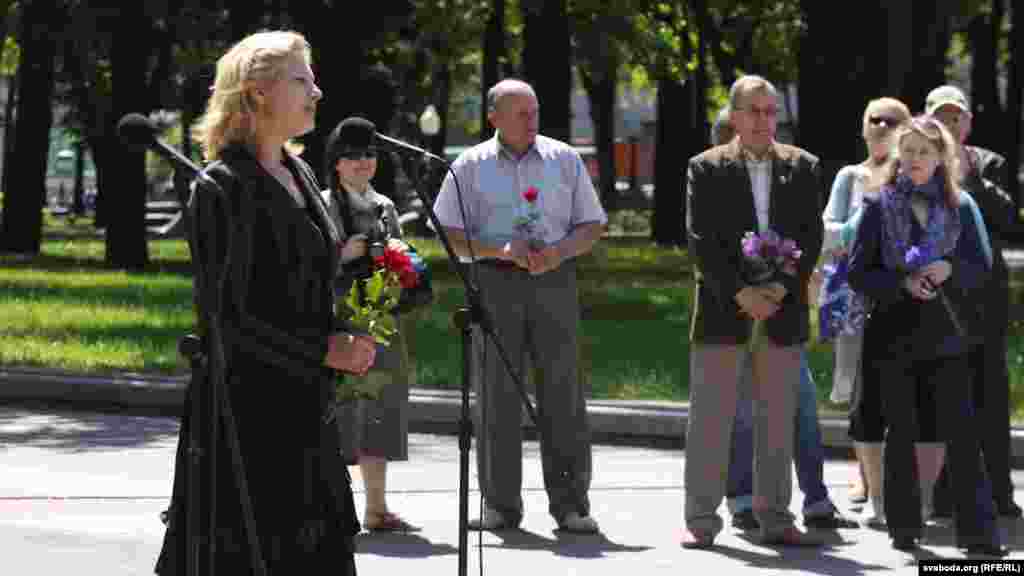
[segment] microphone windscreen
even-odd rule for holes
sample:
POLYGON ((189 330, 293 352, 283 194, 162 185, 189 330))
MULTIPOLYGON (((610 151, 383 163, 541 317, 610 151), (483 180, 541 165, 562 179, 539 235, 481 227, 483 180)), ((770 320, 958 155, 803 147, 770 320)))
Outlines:
POLYGON ((153 142, 158 131, 155 125, 146 116, 136 113, 130 113, 122 117, 117 126, 117 132, 120 139, 123 143, 132 146, 146 148, 153 142))

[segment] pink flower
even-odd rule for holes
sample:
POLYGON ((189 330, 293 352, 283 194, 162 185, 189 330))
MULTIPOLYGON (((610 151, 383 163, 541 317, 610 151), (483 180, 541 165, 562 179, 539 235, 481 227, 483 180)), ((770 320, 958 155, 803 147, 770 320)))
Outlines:
POLYGON ((522 195, 525 200, 529 203, 534 203, 537 199, 539 195, 539 191, 535 186, 530 186, 522 195))

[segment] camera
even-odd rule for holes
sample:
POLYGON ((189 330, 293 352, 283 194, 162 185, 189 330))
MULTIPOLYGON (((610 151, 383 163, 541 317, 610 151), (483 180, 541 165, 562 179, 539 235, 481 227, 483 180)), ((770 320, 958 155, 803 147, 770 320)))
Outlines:
POLYGON ((367 254, 371 260, 378 258, 383 257, 390 238, 388 218, 382 206, 377 207, 378 216, 376 219, 375 226, 367 232, 367 254))
POLYGON ((354 279, 364 280, 370 278, 374 271, 374 260, 383 257, 391 237, 388 219, 383 206, 376 206, 377 216, 374 224, 366 233, 367 253, 345 266, 354 279))

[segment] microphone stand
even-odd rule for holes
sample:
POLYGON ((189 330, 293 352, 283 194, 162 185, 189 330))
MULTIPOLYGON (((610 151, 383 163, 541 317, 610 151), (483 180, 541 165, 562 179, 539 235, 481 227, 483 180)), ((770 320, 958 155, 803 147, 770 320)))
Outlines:
MULTIPOLYGON (((462 363, 461 404, 459 424, 459 519, 458 576, 467 576, 468 506, 469 464, 470 438, 472 431, 469 408, 469 395, 471 367, 470 363, 473 351, 472 334, 475 325, 493 343, 508 373, 514 382, 523 404, 533 424, 537 426, 537 417, 521 378, 511 363, 504 348, 495 333, 493 324, 482 303, 481 290, 469 277, 454 251, 450 241, 433 207, 433 202, 419 185, 418 177, 414 174, 414 189, 421 200, 444 248, 450 263, 456 271, 464 287, 466 303, 452 314, 452 322, 461 332, 462 363)), ((388 138, 381 138, 388 142, 396 145, 404 152, 420 154, 424 157, 442 163, 453 178, 461 206, 462 199, 456 174, 446 160, 428 152, 388 138)), ((480 388, 483 395, 486 383, 482 382, 480 388)))

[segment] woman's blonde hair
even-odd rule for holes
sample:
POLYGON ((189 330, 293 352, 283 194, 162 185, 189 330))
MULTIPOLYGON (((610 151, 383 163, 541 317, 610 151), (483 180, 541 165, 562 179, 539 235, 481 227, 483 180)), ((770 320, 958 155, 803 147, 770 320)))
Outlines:
POLYGON ((874 141, 886 137, 896 128, 910 121, 912 116, 908 107, 900 100, 889 97, 882 97, 869 102, 865 109, 862 124, 862 136, 867 141, 874 141))
MULTIPOLYGON (((295 55, 301 55, 308 62, 311 57, 311 46, 300 33, 289 31, 266 31, 250 35, 235 44, 217 62, 215 81, 204 113, 191 129, 192 138, 199 144, 207 161, 218 160, 223 149, 229 144, 248 142, 255 134, 254 117, 257 110, 251 94, 252 89, 278 80, 282 74, 286 60, 295 55)), ((297 153, 302 150, 297 143, 289 142, 285 146, 290 152, 297 153)))
MULTIPOLYGON (((895 134, 896 130, 911 120, 912 116, 908 107, 900 100, 889 97, 882 97, 870 101, 865 108, 862 123, 862 135, 866 143, 890 138, 895 134)), ((878 190, 887 182, 890 173, 888 164, 893 154, 878 164, 870 154, 861 165, 869 169, 866 185, 868 190, 878 190)))
MULTIPOLYGON (((900 144, 907 135, 918 134, 937 148, 940 158, 940 163, 936 170, 943 170, 944 190, 946 203, 949 208, 955 208, 959 206, 959 195, 960 189, 958 179, 960 161, 956 142, 947 128, 935 116, 923 115, 914 118, 899 128, 895 135, 895 142, 900 144)), ((889 174, 889 182, 893 184, 899 174, 900 164, 898 153, 893 157, 889 174)))

